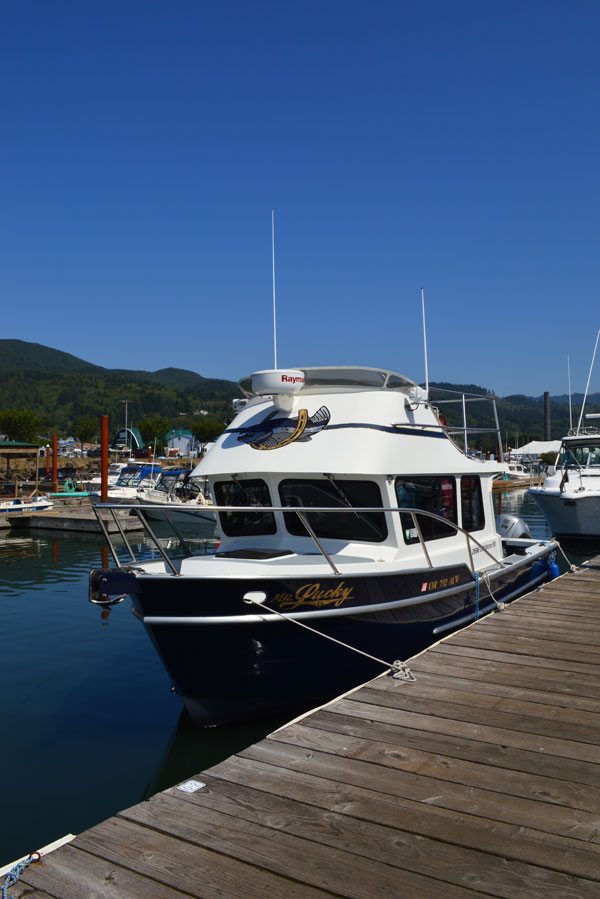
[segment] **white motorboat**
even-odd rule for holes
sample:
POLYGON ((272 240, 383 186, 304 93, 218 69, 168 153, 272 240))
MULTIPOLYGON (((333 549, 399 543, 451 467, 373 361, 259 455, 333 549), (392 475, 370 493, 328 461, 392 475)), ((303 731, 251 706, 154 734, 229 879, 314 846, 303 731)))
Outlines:
MULTIPOLYGON (((128 463, 114 462, 109 464, 108 469, 108 479, 107 483, 109 488, 114 486, 123 470, 127 465, 128 463)), ((91 493, 99 492, 101 488, 101 476, 99 475, 83 483, 83 489, 91 493)))
POLYGON ((216 524, 216 513, 212 511, 213 501, 210 495, 206 478, 195 477, 190 469, 164 469, 155 485, 139 488, 137 495, 138 501, 148 507, 145 511, 145 517, 151 520, 169 521, 177 523, 192 523, 196 521, 204 521, 216 524))
POLYGON ((53 508, 53 502, 45 496, 40 496, 32 499, 26 500, 19 498, 8 499, 0 502, 0 515, 4 516, 9 515, 43 511, 53 508))
MULTIPOLYGON (((402 673, 393 660, 404 659, 445 634, 540 584, 549 576, 556 543, 501 535, 496 525, 492 495, 492 479, 504 470, 504 463, 472 458, 456 442, 424 390, 401 374, 373 368, 327 367, 260 372, 239 382, 247 402, 194 471, 194 477, 208 478, 222 541, 215 555, 199 555, 190 546, 174 557, 147 526, 159 558, 140 559, 129 546, 130 561, 122 562, 117 544, 110 547, 117 567, 90 572, 90 600, 109 603, 119 594, 131 594, 134 614, 143 622, 185 706, 196 721, 205 724, 248 719, 302 703, 312 706, 386 670, 402 673)), ((507 516, 499 523, 504 533, 523 533, 507 516)), ((100 520, 116 511, 108 505, 94 507, 100 520)), ((140 517, 151 506, 136 506, 140 517)), ((467 447, 467 429, 459 428, 467 447)))
POLYGON ((497 477, 497 481, 503 484, 509 483, 512 485, 518 484, 525 485, 531 483, 532 476, 530 470, 521 463, 515 462, 505 462, 505 471, 497 477))
MULTIPOLYGON (((160 464, 152 462, 128 462, 121 471, 114 485, 108 487, 108 501, 118 503, 137 502, 138 490, 155 486, 162 472, 160 464)), ((100 492, 91 495, 92 504, 100 501, 100 492)))
POLYGON ((543 485, 529 490, 547 520, 553 535, 560 537, 585 538, 600 538, 600 428, 590 427, 571 430, 562 442, 554 473, 546 476, 543 485))

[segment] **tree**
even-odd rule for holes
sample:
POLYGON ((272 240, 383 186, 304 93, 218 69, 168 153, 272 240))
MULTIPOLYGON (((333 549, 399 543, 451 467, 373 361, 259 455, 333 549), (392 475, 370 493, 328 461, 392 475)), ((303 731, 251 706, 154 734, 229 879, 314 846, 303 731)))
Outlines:
POLYGON ((84 416, 77 421, 75 429, 75 435, 79 440, 81 444, 93 442, 95 441, 98 435, 100 426, 98 418, 90 415, 84 416))
POLYGON ((153 444, 156 440, 157 446, 162 446, 166 434, 171 428, 169 420, 159 415, 152 415, 141 420, 138 425, 140 431, 144 440, 148 444, 153 444))
POLYGON ((10 440, 26 442, 40 442, 40 433, 44 426, 42 418, 30 409, 5 409, 0 414, 0 432, 6 434, 10 440))

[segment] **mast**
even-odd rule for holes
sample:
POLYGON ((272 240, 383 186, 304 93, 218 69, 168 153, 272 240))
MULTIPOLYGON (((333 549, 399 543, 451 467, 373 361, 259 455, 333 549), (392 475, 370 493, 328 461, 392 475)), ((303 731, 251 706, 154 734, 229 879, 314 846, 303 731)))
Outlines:
POLYGON ((573 426, 572 415, 572 398, 571 385, 570 362, 570 358, 567 354, 568 381, 569 408, 570 431, 573 426))
POLYGON ((577 433, 579 433, 580 428, 583 417, 584 410, 587 398, 589 385, 590 383, 593 368, 599 340, 600 336, 600 329, 599 329, 596 336, 596 340, 589 372, 583 401, 580 415, 577 428, 577 433))
POLYGON ((421 291, 422 317, 424 352, 425 378, 425 387, 428 393, 429 380, 428 373, 428 364, 427 343, 426 328, 425 309, 424 290, 422 286, 421 291))

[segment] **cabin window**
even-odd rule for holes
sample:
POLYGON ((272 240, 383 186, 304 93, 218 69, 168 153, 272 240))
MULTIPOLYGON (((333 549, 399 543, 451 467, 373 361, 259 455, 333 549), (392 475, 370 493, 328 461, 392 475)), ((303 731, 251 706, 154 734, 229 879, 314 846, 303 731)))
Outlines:
MULTIPOLYGON (((455 478, 441 476, 439 477, 416 477, 396 478, 395 485, 398 506, 422 510, 439 516, 451 522, 457 523, 455 478)), ((444 522, 424 515, 416 517, 424 539, 429 540, 444 538, 456 533, 456 530, 444 522)), ((411 514, 400 513, 404 539, 407 544, 413 544, 419 541, 418 532, 411 514)))
MULTIPOLYGON (((307 520, 317 537, 362 542, 383 542, 388 534, 384 513, 372 512, 361 512, 359 507, 382 507, 381 491, 375 482, 340 479, 322 479, 310 480, 306 479, 286 479, 279 484, 279 491, 282 505, 308 510, 312 507, 331 507, 342 508, 350 506, 354 508, 353 512, 305 512, 307 520)), ((295 536, 310 536, 301 521, 295 513, 284 513, 285 524, 288 531, 295 536)))
POLYGON ((598 444, 594 445, 562 445, 558 466, 562 468, 572 468, 577 469, 600 465, 600 447, 598 444))
POLYGON ((476 476, 463 476, 461 479, 461 502, 462 524, 463 529, 467 531, 477 531, 483 529, 485 525, 485 521, 481 488, 480 478, 476 476))
MULTIPOLYGON (((272 506, 268 486, 263 480, 257 479, 238 480, 222 481, 215 483, 215 494, 216 504, 222 506, 272 506)), ((263 512, 250 510, 241 512, 218 512, 223 532, 228 536, 251 536, 272 534, 276 533, 275 515, 271 512, 263 512)))

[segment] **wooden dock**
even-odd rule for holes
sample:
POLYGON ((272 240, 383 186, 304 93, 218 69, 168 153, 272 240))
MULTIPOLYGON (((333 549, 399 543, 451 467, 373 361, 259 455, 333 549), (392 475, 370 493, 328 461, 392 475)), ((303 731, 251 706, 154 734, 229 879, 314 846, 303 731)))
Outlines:
POLYGON ((600 556, 586 565, 435 645, 409 662, 417 681, 404 683, 385 675, 289 725, 195 778, 205 785, 191 794, 174 787, 92 828, 27 869, 12 891, 15 897, 170 899, 177 897, 307 897, 325 895, 352 897, 443 897, 486 895, 508 897, 600 897, 600 556))

